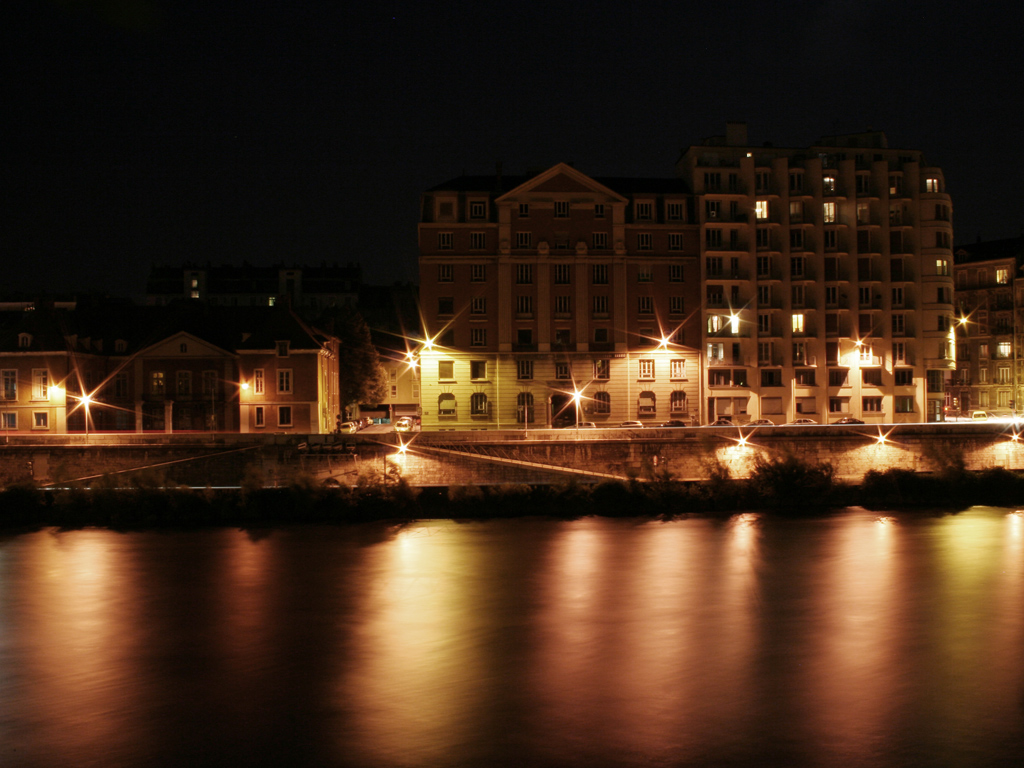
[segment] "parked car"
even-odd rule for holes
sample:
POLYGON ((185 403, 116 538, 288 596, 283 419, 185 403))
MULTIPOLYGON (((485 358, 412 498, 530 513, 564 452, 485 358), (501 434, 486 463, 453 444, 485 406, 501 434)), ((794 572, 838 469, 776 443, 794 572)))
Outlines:
POLYGON ((641 421, 635 420, 622 421, 619 426, 623 428, 642 428, 645 426, 641 421))
POLYGON ((989 419, 989 415, 986 411, 982 410, 974 410, 971 415, 971 421, 986 421, 989 419))
POLYGON ((864 424, 865 422, 861 420, 851 416, 847 416, 840 419, 832 423, 837 425, 852 424, 864 424))
POLYGON ((774 422, 769 419, 761 418, 749 422, 749 426, 774 426, 774 422))
POLYGON ((659 426, 663 428, 674 428, 685 427, 689 426, 687 423, 681 420, 671 420, 661 423, 659 426))
POLYGON ((596 423, 587 421, 583 421, 578 423, 578 428, 585 429, 583 428, 589 429, 597 427, 596 423))
POLYGON ((396 420, 394 428, 396 432, 406 432, 411 431, 413 424, 411 417, 402 417, 396 420))
POLYGON ((339 432, 343 434, 349 434, 357 432, 358 426, 356 422, 348 421, 349 422, 344 422, 339 425, 339 432))
POLYGON ((725 417, 721 417, 712 422, 707 426, 734 426, 734 424, 730 418, 725 417))
POLYGON ((798 418, 789 423, 789 425, 817 425, 817 422, 812 419, 808 418, 798 418))

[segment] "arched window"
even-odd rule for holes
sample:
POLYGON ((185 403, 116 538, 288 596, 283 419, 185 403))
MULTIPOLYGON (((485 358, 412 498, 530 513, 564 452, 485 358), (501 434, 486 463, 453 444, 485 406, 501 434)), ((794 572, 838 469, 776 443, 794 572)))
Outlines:
POLYGON ((456 415, 456 399, 453 393, 442 393, 438 398, 438 415, 442 417, 452 417, 456 415))
POLYGON ((528 392, 520 392, 517 396, 517 423, 531 423, 535 420, 534 401, 532 393, 528 392))
POLYGON ((488 404, 488 399, 486 394, 482 392, 476 392, 471 395, 470 405, 471 407, 471 415, 479 416, 482 415, 487 415, 489 411, 488 404))
POLYGON ((674 414, 677 413, 685 413, 687 409, 686 391, 676 390, 670 394, 670 412, 674 414))
POLYGON ((28 333, 19 333, 19 342, 18 344, 19 348, 27 348, 31 347, 32 341, 32 335, 28 333))
POLYGON ((640 393, 638 401, 638 414, 642 416, 650 416, 656 414, 656 397, 654 392, 650 391, 644 391, 640 393))
POLYGON ((594 403, 594 414, 608 414, 611 410, 611 401, 610 394, 604 391, 600 391, 595 393, 593 397, 594 403))

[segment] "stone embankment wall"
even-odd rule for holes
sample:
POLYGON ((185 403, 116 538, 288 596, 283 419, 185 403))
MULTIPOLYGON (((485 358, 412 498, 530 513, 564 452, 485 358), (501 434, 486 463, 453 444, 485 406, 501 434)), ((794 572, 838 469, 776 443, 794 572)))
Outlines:
POLYGON ((295 436, 205 435, 175 437, 169 441, 136 436, 92 436, 87 445, 81 437, 42 440, 14 439, 0 446, 0 485, 30 478, 40 484, 114 482, 123 486, 148 476, 194 486, 238 486, 244 481, 275 485, 291 483, 296 477, 347 485, 401 476, 414 485, 457 485, 515 483, 595 482, 610 478, 649 477, 666 471, 679 480, 704 480, 713 466, 725 467, 733 477, 748 477, 759 456, 768 459, 792 455, 808 463, 829 462, 839 478, 857 482, 871 469, 901 468, 932 472, 962 461, 967 470, 994 467, 1024 470, 1024 440, 1017 442, 1005 424, 956 425, 904 425, 886 432, 876 427, 768 428, 742 434, 736 428, 619 431, 530 430, 530 434, 481 432, 416 434, 403 453, 398 448, 410 435, 295 436))

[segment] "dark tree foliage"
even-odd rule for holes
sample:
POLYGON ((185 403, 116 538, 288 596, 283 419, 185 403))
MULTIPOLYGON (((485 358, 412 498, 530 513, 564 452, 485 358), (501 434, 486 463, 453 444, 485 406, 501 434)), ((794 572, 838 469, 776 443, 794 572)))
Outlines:
POLYGON ((325 310, 315 321, 316 326, 340 338, 340 360, 339 385, 341 402, 345 405, 356 404, 378 404, 386 398, 386 379, 377 351, 372 342, 369 328, 361 315, 356 310, 342 307, 325 310))

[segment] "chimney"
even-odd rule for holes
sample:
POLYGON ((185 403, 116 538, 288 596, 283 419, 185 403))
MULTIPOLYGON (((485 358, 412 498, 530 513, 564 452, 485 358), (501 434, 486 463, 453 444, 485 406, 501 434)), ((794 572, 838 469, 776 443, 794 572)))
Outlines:
POLYGON ((726 122, 726 146, 748 146, 748 141, 747 126, 746 122, 726 122))

